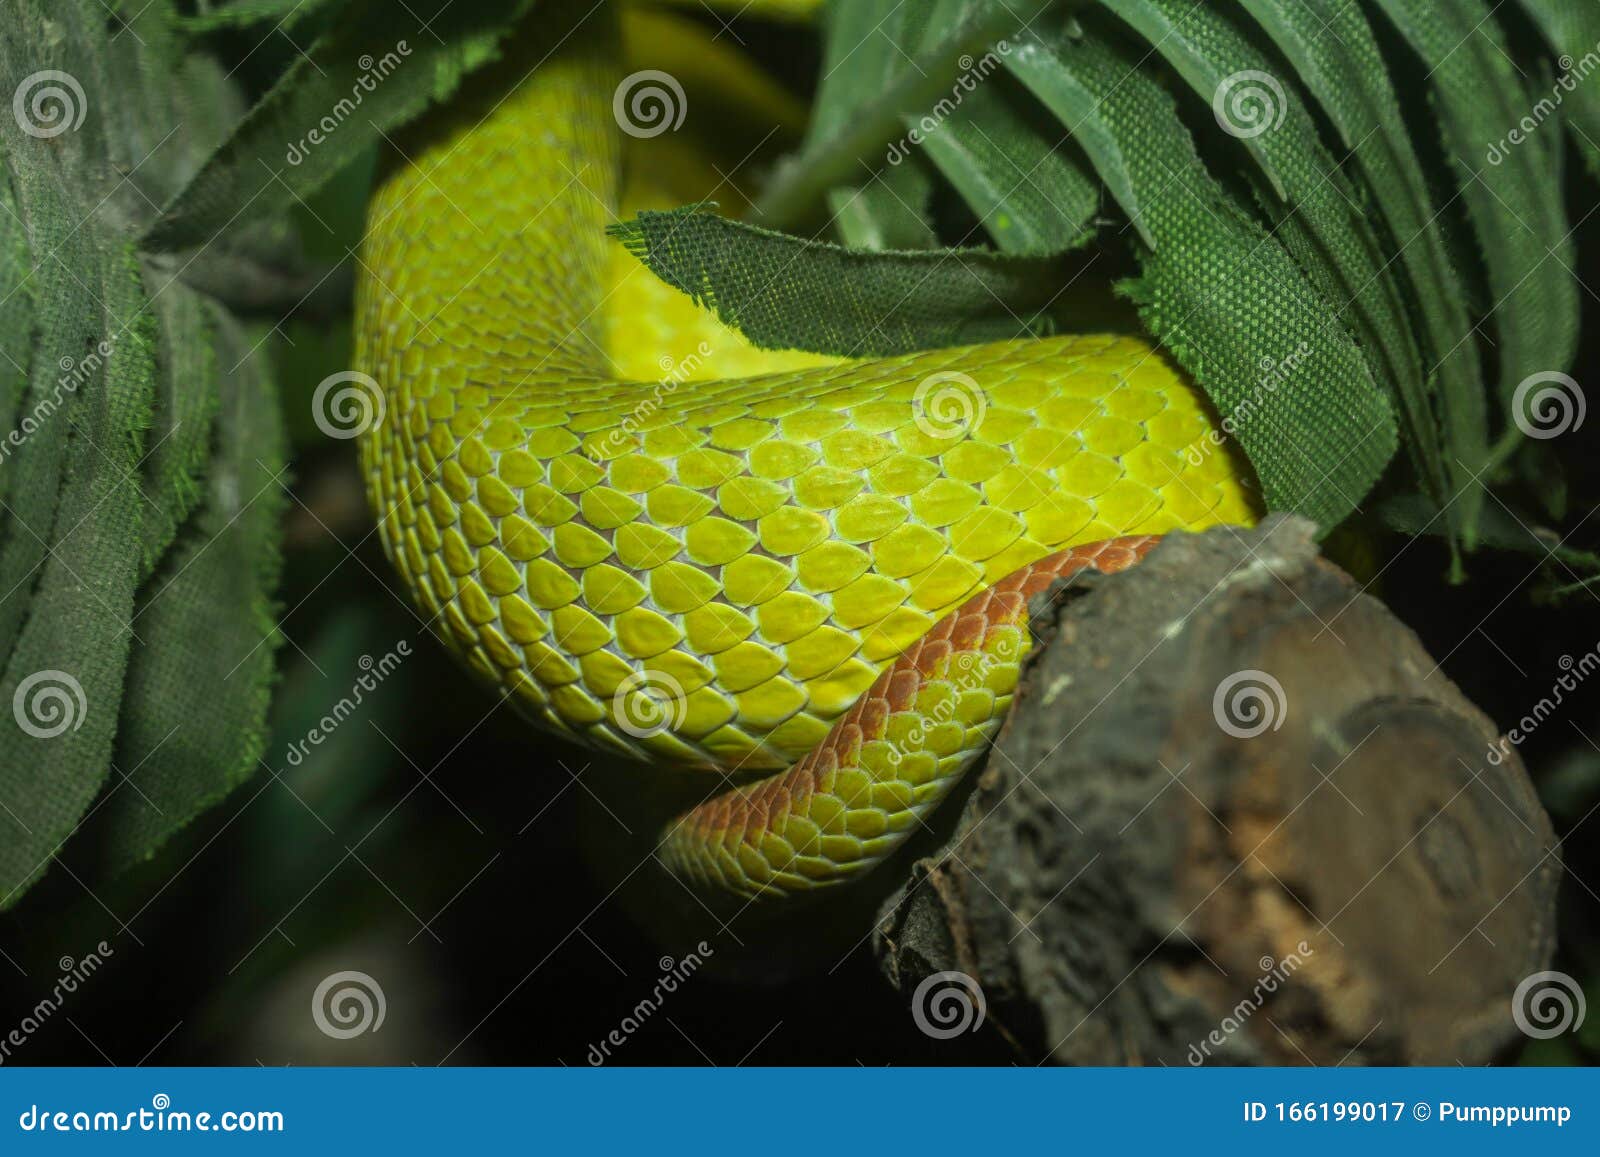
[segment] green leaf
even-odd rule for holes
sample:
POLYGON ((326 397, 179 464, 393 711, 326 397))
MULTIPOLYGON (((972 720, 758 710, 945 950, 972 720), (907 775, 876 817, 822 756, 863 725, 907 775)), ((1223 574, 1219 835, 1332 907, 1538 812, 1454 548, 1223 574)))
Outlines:
POLYGON ((1533 372, 1567 369, 1576 351, 1579 320, 1578 290, 1570 272, 1576 260, 1563 205, 1559 141, 1553 133, 1481 159, 1485 148, 1525 114, 1526 94, 1499 28, 1485 0, 1383 0, 1379 7, 1390 17, 1425 66, 1434 94, 1433 106, 1487 270, 1502 400, 1509 406, 1516 386, 1533 372))
POLYGON ((2 573, 11 596, 0 604, 0 636, 8 657, 0 681, 0 703, 16 706, 0 731, 0 906, 8 905, 42 872, 106 778, 131 635, 129 623, 138 574, 140 511, 138 431, 149 422, 154 374, 154 325, 141 312, 144 299, 131 247, 104 213, 95 212, 108 176, 93 160, 111 152, 115 126, 93 106, 111 98, 96 84, 109 70, 103 15, 78 4, 43 6, 28 1, 14 6, 7 35, 0 43, 0 90, 36 92, 43 83, 61 86, 60 121, 0 116, 0 133, 32 259, 28 277, 37 313, 30 382, 24 405, 35 411, 62 397, 10 461, 18 473, 8 511, 2 573))
MULTIPOLYGON (((1076 89, 1088 95, 1127 169, 1153 249, 1136 245, 1144 275, 1127 287, 1147 325, 1207 392, 1255 467, 1270 508, 1298 511, 1329 529, 1352 511, 1376 481, 1398 443, 1394 417, 1359 348, 1336 318, 1336 307, 1309 281, 1280 243, 1234 202, 1204 167, 1170 97, 1138 63, 1138 56, 1096 24, 1086 36, 1040 22, 1048 47, 1029 67, 1071 72, 1071 84, 1039 84, 1042 97, 1076 89)), ((1060 106, 1063 117, 1079 115, 1075 99, 1060 106)))
MULTIPOLYGON (((1565 545, 1563 536, 1526 515, 1514 513, 1502 503, 1491 503, 1486 507, 1480 533, 1481 545, 1493 549, 1521 553, 1545 561, 1555 559, 1568 565, 1564 573, 1600 575, 1600 555, 1565 545)), ((1411 537, 1427 536, 1448 538, 1448 523, 1440 507, 1418 492, 1389 495, 1375 505, 1374 514, 1381 525, 1411 537)))
POLYGON ((1109 123, 1099 100, 1058 58, 1055 45, 1047 45, 1030 30, 1017 35, 1017 43, 1005 58, 1010 70, 1058 120, 1084 152, 1145 246, 1154 249, 1158 242, 1145 221, 1139 193, 1118 133, 1109 123))
POLYGON ((179 526, 186 520, 199 497, 199 476, 208 456, 211 424, 217 405, 216 381, 219 372, 202 298, 180 284, 171 284, 151 302, 159 319, 160 343, 153 423, 147 434, 143 487, 147 503, 140 577, 146 577, 173 541, 179 526))
MULTIPOLYGON (((1231 20, 1216 9, 1200 5, 1184 5, 1166 0, 1101 0, 1102 4, 1140 34, 1209 105, 1227 93, 1230 79, 1241 72, 1264 72, 1262 54, 1242 36, 1238 35, 1231 20)), ((1255 94, 1267 102, 1256 111, 1264 120, 1241 125, 1241 131, 1233 134, 1254 160, 1280 200, 1296 200, 1280 170, 1282 147, 1273 148, 1280 124, 1273 119, 1299 110, 1294 100, 1275 101, 1273 92, 1257 89, 1255 94)), ((1304 124, 1289 125, 1293 148, 1303 149, 1304 124)))
POLYGON ((982 81, 954 112, 923 135, 923 149, 969 206, 1000 251, 1041 254, 1065 252, 1086 244, 1094 237, 1093 218, 1100 206, 1101 184, 1075 145, 1064 144, 1061 130, 1003 74, 982 81))
MULTIPOLYGON (((803 147, 810 153, 848 131, 858 109, 872 102, 901 77, 910 51, 914 51, 922 34, 908 35, 908 25, 928 8, 882 0, 861 0, 852 3, 832 4, 827 9, 821 73, 803 147)), ((873 156, 865 167, 875 169, 882 156, 873 156)))
POLYGON ((223 231, 281 211, 314 193, 346 163, 436 102, 449 98, 467 74, 499 56, 502 41, 535 0, 510 0, 501 6, 421 0, 397 7, 386 0, 354 0, 338 14, 333 26, 301 55, 164 211, 143 242, 151 250, 176 250, 204 244, 223 231))
POLYGON ((134 622, 143 642, 133 647, 114 760, 117 773, 86 837, 99 849, 104 867, 115 872, 153 854, 172 834, 253 774, 264 749, 277 636, 271 597, 279 575, 278 529, 287 503, 285 468, 286 441, 276 411, 278 398, 265 369, 265 359, 233 320, 213 306, 207 319, 217 330, 219 359, 227 366, 220 383, 221 401, 201 505, 141 592, 134 622))
POLYGON ((268 22, 274 23, 274 30, 288 31, 324 10, 343 4, 347 0, 234 0, 208 11, 181 18, 177 23, 185 32, 204 33, 222 29, 247 27, 268 22))
MULTIPOLYGON (((1050 5, 1052 0, 966 0, 950 7, 955 17, 939 29, 887 86, 850 85, 850 100, 835 95, 819 103, 819 129, 810 135, 800 153, 781 164, 756 206, 756 220, 773 228, 794 228, 812 218, 831 189, 857 181, 863 168, 871 172, 886 156, 889 146, 901 136, 904 116, 918 116, 936 104, 959 74, 961 57, 982 52, 995 41, 1014 32, 1050 5)), ((871 69, 863 69, 863 76, 883 75, 871 69)), ((840 19, 840 6, 834 5, 834 19, 840 19)), ((1070 4, 1084 0, 1060 0, 1070 4)))
MULTIPOLYGON (((860 189, 830 190, 829 199, 839 233, 849 245, 881 249, 933 248, 937 243, 929 223, 928 198, 920 162, 929 162, 948 180, 1001 251, 1040 254, 1065 252, 1085 244, 1093 235, 1092 218, 1100 206, 1101 185, 1074 145, 1061 148, 1064 136, 1056 125, 1003 74, 1000 46, 956 60, 959 74, 929 112, 902 116, 901 135, 886 148, 874 175, 860 189)), ((958 21, 970 4, 965 0, 942 0, 918 7, 895 0, 862 0, 831 9, 823 68, 808 144, 834 134, 913 66, 918 52, 937 53, 939 33, 958 21)))
MULTIPOLYGON (((1557 63, 1560 74, 1553 84, 1545 88, 1535 85, 1535 103, 1523 114, 1531 119, 1535 128, 1559 109, 1565 115, 1571 135, 1592 174, 1600 179, 1600 92, 1595 83, 1595 74, 1600 71, 1600 6, 1578 0, 1521 0, 1521 4, 1561 56, 1557 63)), ((1503 134, 1522 126, 1522 118, 1503 127, 1503 134)))
MULTIPOLYGON (((213 346, 216 309, 180 281, 138 259, 133 245, 159 202, 192 173, 239 102, 213 62, 180 58, 170 2, 156 0, 112 26, 96 0, 19 0, 0 45, 0 88, 19 94, 23 115, 0 118, 0 154, 4 157, 0 334, 13 376, 0 372, 0 397, 17 434, 7 441, 5 502, 0 516, 0 700, 7 708, 0 735, 0 908, 12 906, 75 832, 110 777, 112 761, 155 715, 127 698, 152 655, 167 653, 181 641, 230 639, 221 625, 193 634, 207 606, 228 607, 246 593, 263 600, 275 554, 257 526, 247 548, 257 582, 199 564, 187 569, 185 598, 169 619, 136 611, 152 602, 151 582, 178 564, 176 550, 230 557, 226 534, 201 531, 202 494, 230 484, 211 448, 220 374, 213 346), (19 397, 18 368, 28 371, 19 397)), ((209 780, 192 794, 202 804, 239 774, 233 752, 253 735, 240 705, 261 704, 270 672, 243 663, 231 680, 209 677, 189 690, 204 695, 175 743, 209 780), (211 718, 229 721, 230 733, 206 730, 211 718)), ((247 430, 253 460, 272 463, 282 421, 263 392, 247 430)), ((262 632, 262 617, 240 614, 233 630, 262 632)), ((176 800, 167 814, 180 822, 193 812, 176 800)), ((247 350, 237 349, 228 365, 244 363, 247 350)))
MULTIPOLYGON (((24 224, 18 215, 16 199, 9 176, 0 164, 0 433, 0 503, 7 502, 10 486, 17 472, 11 466, 11 458, 24 434, 20 427, 21 405, 28 381, 33 313, 29 271, 31 261, 24 224)), ((0 588, 1 596, 9 588, 0 588)))
MULTIPOLYGON (((1432 400, 1443 435, 1445 467, 1451 478, 1448 513, 1456 538, 1471 546, 1483 495, 1480 477, 1488 462, 1486 402, 1476 342, 1463 300, 1461 278, 1451 259, 1439 217, 1445 206, 1434 204, 1386 66, 1362 7, 1339 0, 1242 0, 1243 6, 1277 44, 1353 156, 1389 232, 1391 251, 1409 279, 1408 300, 1413 301, 1423 338, 1428 379, 1438 381, 1432 400)), ((1407 415, 1413 428, 1430 419, 1425 412, 1407 415)))
POLYGON ((853 356, 886 355, 1049 332, 1055 324, 1045 311, 1068 279, 1065 263, 1047 258, 1001 255, 985 249, 874 253, 795 237, 719 217, 699 205, 668 212, 646 212, 609 230, 660 278, 711 310, 759 346, 853 356))
MULTIPOLYGON (((1447 475, 1416 338, 1403 295, 1405 288, 1363 209, 1362 194, 1322 142, 1309 98, 1292 76, 1273 77, 1274 61, 1234 19, 1219 10, 1181 0, 1103 0, 1105 5, 1163 55, 1203 104, 1205 117, 1235 117, 1228 94, 1250 91, 1262 100, 1259 122, 1238 123, 1246 148, 1233 154, 1249 169, 1254 162, 1256 199, 1271 222, 1271 231, 1330 302, 1339 303, 1327 324, 1352 326, 1377 380, 1388 385, 1398 413, 1406 418, 1407 441, 1420 477, 1440 504, 1448 491, 1447 475)), ((1214 152, 1211 169, 1228 172, 1227 151, 1214 152)))
POLYGON ((939 242, 930 224, 929 205, 933 183, 926 160, 912 155, 901 164, 889 167, 873 175, 868 183, 860 187, 841 187, 830 190, 828 197, 835 227, 848 247, 877 250, 935 249, 939 242))

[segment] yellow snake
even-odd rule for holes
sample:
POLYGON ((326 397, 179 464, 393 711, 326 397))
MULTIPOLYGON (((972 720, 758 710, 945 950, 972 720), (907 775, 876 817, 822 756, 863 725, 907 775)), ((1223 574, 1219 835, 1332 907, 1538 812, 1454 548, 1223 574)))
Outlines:
MULTIPOLYGON (((604 232, 620 215, 708 196, 722 180, 690 127, 642 140, 618 126, 630 113, 619 89, 630 68, 697 69, 726 109, 782 108, 771 85, 721 43, 674 17, 627 12, 627 46, 611 4, 566 29, 542 3, 503 63, 402 137, 372 196, 357 289, 357 366, 380 387, 381 419, 362 437, 362 466, 388 555, 444 639, 482 679, 505 690, 538 722, 637 760, 707 769, 708 802, 665 825, 660 854, 672 870, 703 887, 778 896, 852 879, 884 860, 944 796, 999 729, 1027 649, 1026 599, 1058 573, 1131 564, 1163 531, 1256 520, 1258 500, 1233 450, 1194 455, 1216 426, 1201 392, 1142 338, 1114 334, 1061 336, 861 360, 761 350, 653 276, 604 232)), ((722 116, 714 101, 685 118, 722 116)))

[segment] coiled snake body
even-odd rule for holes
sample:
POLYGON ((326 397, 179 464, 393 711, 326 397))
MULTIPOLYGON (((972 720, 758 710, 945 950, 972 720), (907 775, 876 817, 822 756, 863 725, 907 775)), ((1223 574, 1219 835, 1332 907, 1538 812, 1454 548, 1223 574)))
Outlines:
POLYGON ((769 776, 723 790, 667 827, 660 854, 678 874, 709 887, 773 896, 848 880, 881 862, 944 796, 1000 726, 1029 643, 1025 603, 1055 577, 1088 565, 1111 571, 1134 563, 1164 530, 1255 520, 1256 502, 1232 451, 1185 455, 1214 429, 1203 398, 1163 356, 1134 336, 1066 336, 860 360, 763 352, 654 278, 604 233, 618 211, 665 197, 664 167, 625 161, 614 97, 625 70, 613 21, 596 14, 563 39, 547 33, 515 62, 529 75, 432 114, 405 142, 372 198, 358 286, 357 365, 381 386, 382 418, 362 439, 362 462, 386 549, 414 596, 464 661, 545 724, 642 760, 769 776))

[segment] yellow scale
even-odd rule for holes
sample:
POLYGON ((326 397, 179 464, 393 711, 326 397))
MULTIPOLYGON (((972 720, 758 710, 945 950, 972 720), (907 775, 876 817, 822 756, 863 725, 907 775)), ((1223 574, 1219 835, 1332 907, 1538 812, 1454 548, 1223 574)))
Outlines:
POLYGON ((647 758, 750 769, 785 767, 820 741, 887 662, 978 589, 1058 548, 1119 535, 1255 521, 1258 503, 1239 458, 1227 447, 1188 459, 1215 426, 1204 398, 1168 360, 1137 336, 1098 335, 1026 340, 865 361, 762 351, 653 276, 603 231, 621 215, 698 200, 720 181, 689 128, 727 106, 785 115, 790 103, 722 45, 672 18, 628 14, 639 66, 673 69, 689 91, 688 127, 649 141, 624 138, 612 114, 621 57, 596 18, 507 95, 506 88, 547 53, 537 40, 508 46, 506 66, 409 134, 372 198, 358 289, 357 365, 381 385, 384 421, 361 445, 386 549, 420 602, 476 672, 513 692, 535 717, 595 744, 647 758), (977 384, 982 417, 952 434, 927 422, 916 392, 928 377, 957 373, 977 384))

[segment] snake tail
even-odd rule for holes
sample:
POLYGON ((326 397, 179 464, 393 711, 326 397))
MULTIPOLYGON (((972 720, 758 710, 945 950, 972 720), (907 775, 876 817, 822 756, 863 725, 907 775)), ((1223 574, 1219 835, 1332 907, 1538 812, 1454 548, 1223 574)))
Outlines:
POLYGON ((1113 574, 1141 560, 1160 538, 1147 536, 1120 538, 1069 548, 1030 564, 971 597, 889 665, 819 745, 788 770, 749 788, 733 788, 701 805, 670 826, 661 843, 662 860, 679 875, 707 888, 748 896, 807 891, 852 880, 892 856, 989 747, 1009 711, 1021 667, 1034 644, 1029 625, 1029 601, 1056 581, 1087 568, 1113 574))

